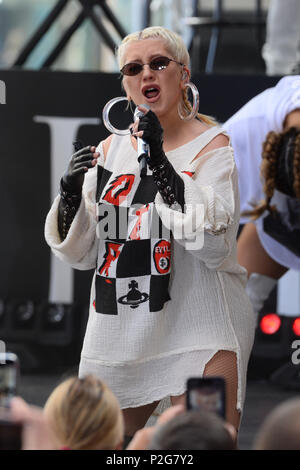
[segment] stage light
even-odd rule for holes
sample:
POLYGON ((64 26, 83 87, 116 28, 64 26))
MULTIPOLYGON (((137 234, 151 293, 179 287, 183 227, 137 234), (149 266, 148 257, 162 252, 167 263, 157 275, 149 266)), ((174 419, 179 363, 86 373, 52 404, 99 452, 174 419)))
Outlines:
POLYGON ((31 301, 27 301, 26 303, 20 304, 17 306, 16 311, 16 318, 18 322, 23 322, 21 323, 27 322, 32 319, 35 311, 34 307, 34 303, 31 301))
POLYGON ((63 320, 65 316, 65 309, 64 305, 60 304, 50 304, 47 313, 47 321, 51 324, 57 324, 63 321, 63 320))
POLYGON ((75 357, 79 357, 79 350, 78 337, 82 338, 81 323, 81 315, 79 320, 79 308, 74 304, 52 303, 45 301, 35 301, 31 299, 11 299, 0 298, 0 349, 3 350, 4 346, 8 347, 15 352, 20 358, 22 370, 29 372, 41 370, 52 369, 57 364, 71 364, 75 357))
POLYGON ((274 313, 268 313, 273 310, 268 309, 260 313, 258 325, 256 330, 255 339, 248 368, 248 377, 256 379, 267 378, 281 387, 300 390, 300 365, 295 365, 291 359, 294 352, 292 345, 294 340, 300 338, 300 313, 296 316, 281 315, 274 313))
POLYGON ((272 335, 276 333, 280 328, 281 324, 281 320, 280 318, 277 314, 271 313, 270 314, 264 315, 261 320, 260 323, 260 328, 263 333, 267 335, 272 335))
POLYGON ((13 321, 14 327, 21 332, 26 330, 30 331, 33 331, 36 319, 36 310, 34 302, 30 300, 22 302, 16 302, 11 305, 13 321))
POLYGON ((71 304, 53 303, 44 303, 40 305, 39 314, 39 321, 40 343, 50 345, 64 345, 69 344, 72 338, 73 313, 73 307, 71 304))
POLYGON ((296 336, 300 336, 300 318, 298 318, 300 317, 296 318, 293 322, 292 328, 294 333, 296 336))

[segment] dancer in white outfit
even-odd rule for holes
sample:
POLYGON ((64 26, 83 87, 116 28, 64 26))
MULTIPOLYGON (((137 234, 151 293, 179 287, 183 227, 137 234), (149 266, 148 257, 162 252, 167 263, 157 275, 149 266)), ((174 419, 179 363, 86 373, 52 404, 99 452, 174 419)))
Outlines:
POLYGON ((275 87, 269 88, 252 99, 224 124, 231 138, 238 170, 241 207, 241 223, 245 224, 238 241, 238 261, 247 269, 249 276, 247 290, 257 314, 280 277, 289 269, 300 270, 300 250, 299 246, 300 228, 300 183, 300 75, 281 78, 275 87), (257 204, 258 208, 251 212, 257 204))
POLYGON ((224 130, 206 116, 193 114, 187 96, 190 73, 188 53, 182 39, 176 34, 160 27, 153 27, 125 38, 120 46, 119 59, 127 98, 136 104, 147 103, 152 110, 139 106, 144 115, 132 125, 132 136, 110 136, 95 149, 83 149, 76 153, 62 182, 62 195, 57 196, 48 215, 45 228, 46 240, 59 258, 79 269, 96 268, 91 291, 90 313, 80 363, 80 376, 93 372, 107 382, 119 399, 125 417, 126 433, 130 435, 143 426, 161 399, 170 397, 173 404, 185 401, 186 381, 190 376, 223 375, 227 383, 227 419, 238 428, 245 395, 247 365, 254 338, 255 324, 254 313, 245 291, 246 271, 237 263, 236 236, 239 223, 239 202, 237 174, 232 148, 224 130), (147 175, 141 176, 137 156, 136 137, 142 137, 150 145, 147 175), (108 213, 117 213, 120 220, 129 220, 126 233, 119 234, 123 227, 117 226, 113 235, 110 230, 108 213), (162 223, 168 233, 151 235, 148 230, 154 219, 162 223), (83 188, 69 188, 87 168, 83 188), (199 209, 203 216, 195 218, 199 209))

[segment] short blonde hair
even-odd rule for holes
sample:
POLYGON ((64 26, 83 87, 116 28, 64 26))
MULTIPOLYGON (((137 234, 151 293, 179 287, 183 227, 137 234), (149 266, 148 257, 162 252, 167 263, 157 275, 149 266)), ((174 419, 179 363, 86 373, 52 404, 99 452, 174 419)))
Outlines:
MULTIPOLYGON (((132 33, 126 36, 122 41, 117 50, 117 58, 120 70, 123 66, 125 61, 125 53, 128 45, 133 42, 148 39, 161 39, 165 44, 166 49, 168 50, 174 60, 183 64, 188 67, 190 62, 189 54, 184 42, 180 35, 163 27, 157 26, 151 26, 141 31, 132 33)), ((183 112, 188 115, 191 110, 191 105, 188 99, 188 91, 183 89, 182 100, 183 112)), ((214 118, 198 113, 197 117, 209 125, 215 125, 217 124, 214 118)))
POLYGON ((73 377, 66 380, 56 387, 49 397, 45 405, 44 410, 45 415, 56 442, 57 447, 61 448, 65 447, 74 450, 113 450, 123 441, 124 435, 124 426, 122 413, 117 399, 113 393, 106 384, 92 375, 89 375, 84 378, 73 377))
POLYGON ((160 39, 164 41, 167 49, 175 60, 179 62, 188 66, 189 64, 189 55, 183 40, 178 34, 167 29, 159 26, 152 26, 145 29, 139 32, 135 32, 128 35, 123 39, 117 51, 117 56, 120 69, 122 68, 124 64, 125 54, 126 48, 128 44, 133 42, 148 39, 160 39))

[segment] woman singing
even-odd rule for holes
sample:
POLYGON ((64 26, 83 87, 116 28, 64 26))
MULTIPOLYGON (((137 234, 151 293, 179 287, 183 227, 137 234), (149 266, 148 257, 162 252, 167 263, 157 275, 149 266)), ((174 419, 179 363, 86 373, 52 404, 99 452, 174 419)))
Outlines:
POLYGON ((159 402, 166 397, 171 397, 172 404, 185 403, 186 381, 190 376, 221 375, 226 379, 227 403, 227 419, 238 429, 245 396, 247 365, 254 338, 255 320, 252 308, 245 291, 246 271, 236 261, 236 236, 239 223, 239 200, 237 175, 232 148, 226 133, 211 119, 194 111, 188 99, 190 84, 189 56, 183 41, 177 34, 160 27, 151 27, 126 37, 119 46, 118 57, 123 86, 128 101, 138 107, 142 114, 131 126, 131 134, 125 136, 111 135, 96 147, 87 147, 75 153, 61 182, 61 194, 55 199, 46 221, 46 240, 57 256, 77 269, 96 269, 91 290, 90 311, 78 375, 95 374, 105 381, 117 396, 124 414, 126 435, 131 436, 145 424, 159 402), (141 175, 137 154, 137 138, 142 138, 149 146, 146 175, 141 175))

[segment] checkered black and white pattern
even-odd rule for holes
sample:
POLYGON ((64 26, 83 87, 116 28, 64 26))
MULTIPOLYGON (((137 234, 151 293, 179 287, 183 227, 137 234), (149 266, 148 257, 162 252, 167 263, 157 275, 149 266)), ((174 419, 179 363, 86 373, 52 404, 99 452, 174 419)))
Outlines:
POLYGON ((98 229, 99 245, 95 285, 96 298, 94 303, 97 313, 112 315, 117 315, 124 311, 128 312, 132 310, 154 312, 162 310, 164 303, 170 299, 168 290, 171 262, 171 245, 170 238, 166 234, 155 208, 154 201, 157 189, 151 173, 141 178, 137 172, 116 174, 98 165, 98 178, 96 199, 98 211, 98 229), (153 224, 155 220, 155 231, 153 237, 153 224))

